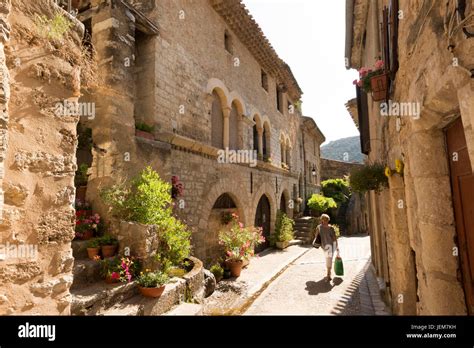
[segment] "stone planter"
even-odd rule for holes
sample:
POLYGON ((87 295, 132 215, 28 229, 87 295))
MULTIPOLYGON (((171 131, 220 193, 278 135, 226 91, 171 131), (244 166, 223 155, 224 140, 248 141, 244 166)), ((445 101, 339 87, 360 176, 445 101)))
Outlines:
POLYGON ((277 242, 279 241, 275 242, 275 244, 278 249, 282 249, 282 250, 288 247, 289 245, 289 241, 277 242))
POLYGON ((135 134, 136 136, 151 140, 155 140, 155 138, 153 134, 151 133, 136 129, 135 130, 135 134))

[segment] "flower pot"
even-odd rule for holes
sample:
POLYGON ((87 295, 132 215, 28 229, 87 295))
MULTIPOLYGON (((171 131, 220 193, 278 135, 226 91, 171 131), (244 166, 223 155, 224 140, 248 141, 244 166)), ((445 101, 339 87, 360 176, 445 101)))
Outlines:
POLYGON ((85 202, 86 198, 86 196, 87 186, 79 186, 77 187, 76 188, 76 200, 80 200, 81 202, 85 202))
POLYGON ((243 261, 241 260, 227 260, 226 262, 227 266, 229 269, 232 277, 239 277, 241 273, 243 266, 243 261))
POLYGON ((140 292, 143 296, 148 297, 156 298, 161 296, 164 291, 166 285, 163 285, 163 286, 152 288, 142 287, 140 286, 138 287, 140 292))
POLYGON ((372 96, 373 101, 380 101, 385 100, 387 96, 388 84, 388 73, 384 73, 384 74, 373 76, 370 81, 372 96))
POLYGON ((93 259, 97 256, 99 255, 100 249, 101 248, 97 247, 95 248, 87 248, 88 257, 91 259, 93 259))
POLYGON ((136 129, 135 132, 135 134, 136 136, 151 140, 155 140, 154 135, 151 133, 136 129))
POLYGON ((275 242, 275 244, 278 249, 282 249, 282 250, 288 247, 289 245, 289 241, 277 242, 279 241, 275 242))
POLYGON ((102 255, 105 258, 113 257, 115 255, 116 247, 118 246, 114 245, 104 245, 101 247, 102 255))
POLYGON ((86 230, 88 231, 84 231, 82 235, 81 240, 88 240, 92 238, 93 238, 94 232, 95 231, 90 230, 86 230))

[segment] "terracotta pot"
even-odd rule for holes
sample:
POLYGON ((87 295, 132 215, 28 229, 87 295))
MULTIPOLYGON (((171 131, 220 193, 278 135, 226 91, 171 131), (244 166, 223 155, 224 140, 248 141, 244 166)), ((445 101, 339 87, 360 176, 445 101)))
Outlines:
POLYGON ((373 101, 380 101, 385 100, 387 96, 388 84, 388 75, 389 74, 385 73, 384 74, 373 76, 370 81, 373 101))
POLYGON ((151 133, 150 133, 136 129, 135 131, 135 135, 139 137, 145 138, 146 139, 155 140, 154 135, 151 133))
POLYGON ((76 187, 76 200, 80 200, 81 202, 85 202, 86 200, 86 196, 87 186, 78 186, 80 187, 76 187))
POLYGON ((164 291, 166 285, 164 285, 160 287, 150 288, 142 287, 140 286, 138 287, 140 292, 143 296, 148 297, 156 298, 161 296, 164 291))
POLYGON ((88 231, 83 232, 81 239, 82 240, 88 240, 92 238, 93 238, 94 232, 92 230, 88 230, 88 231))
POLYGON ((95 257, 99 255, 100 249, 99 247, 95 248, 87 248, 88 256, 90 259, 94 259, 95 257))
POLYGON ((102 255, 105 258, 112 257, 116 254, 115 253, 117 246, 115 245, 104 245, 101 247, 102 255))
POLYGON ((243 261, 241 260, 227 260, 226 263, 233 277, 239 277, 241 273, 243 266, 243 261))
POLYGON ((284 249, 288 247, 289 245, 289 241, 285 241, 283 242, 277 242, 275 243, 277 248, 280 249, 284 249))

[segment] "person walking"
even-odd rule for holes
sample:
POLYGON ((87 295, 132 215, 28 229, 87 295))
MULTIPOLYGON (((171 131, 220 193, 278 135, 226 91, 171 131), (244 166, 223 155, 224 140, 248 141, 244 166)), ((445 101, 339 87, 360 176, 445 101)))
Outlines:
POLYGON ((324 251, 326 259, 327 277, 326 275, 325 279, 328 283, 331 279, 331 272, 332 268, 333 258, 335 251, 339 252, 337 237, 334 228, 329 224, 330 218, 328 214, 322 214, 320 218, 321 223, 317 226, 315 240, 320 234, 321 244, 324 251))

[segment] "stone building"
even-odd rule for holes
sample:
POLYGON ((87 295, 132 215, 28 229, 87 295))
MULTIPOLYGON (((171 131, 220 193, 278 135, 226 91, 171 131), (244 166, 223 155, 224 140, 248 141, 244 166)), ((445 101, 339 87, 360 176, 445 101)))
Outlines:
POLYGON ((176 176, 184 186, 184 195, 178 198, 176 213, 192 230, 194 254, 208 264, 221 255, 217 241, 223 212, 237 212, 244 224, 263 226, 266 237, 273 231, 277 209, 285 210, 292 217, 298 196, 304 198, 317 187, 319 179, 319 146, 324 140, 322 133, 303 116, 299 106, 302 92, 289 67, 279 58, 257 24, 240 1, 115 1, 115 7, 105 0, 81 1, 78 16, 90 34, 101 69, 103 84, 90 95, 84 95, 82 100, 96 102, 97 118, 83 122, 85 126, 91 128, 93 144, 87 198, 97 210, 105 212, 98 194, 103 187, 136 174, 149 164, 167 181, 176 176), (154 141, 135 136, 135 123, 143 123, 154 127, 154 141), (303 140, 311 144, 311 168, 304 165, 308 161, 303 150, 302 126, 308 130, 303 140), (224 149, 236 152, 238 164, 231 157, 221 156, 224 149), (241 158, 256 155, 254 164, 241 158), (317 176, 314 180, 309 173, 315 168, 317 176))
POLYGON ((377 161, 394 169, 396 159, 404 162, 403 175, 394 174, 389 177, 389 187, 378 194, 372 191, 367 198, 373 261, 379 277, 383 279, 387 287, 387 298, 391 304, 393 313, 407 315, 461 315, 473 312, 474 218, 473 210, 474 178, 472 167, 474 160, 474 137, 472 130, 474 119, 474 43, 471 22, 461 22, 473 13, 472 2, 466 1, 429 2, 424 1, 348 0, 346 4, 347 18, 346 54, 347 68, 372 67, 377 59, 382 59, 389 74, 389 90, 385 101, 375 102, 370 94, 357 89, 357 108, 348 106, 353 118, 358 122, 361 135, 362 149, 371 163, 377 161), (400 109, 391 108, 387 116, 382 116, 387 100, 400 109))

